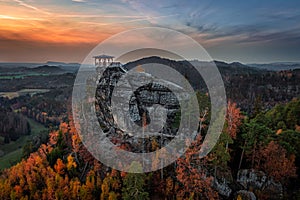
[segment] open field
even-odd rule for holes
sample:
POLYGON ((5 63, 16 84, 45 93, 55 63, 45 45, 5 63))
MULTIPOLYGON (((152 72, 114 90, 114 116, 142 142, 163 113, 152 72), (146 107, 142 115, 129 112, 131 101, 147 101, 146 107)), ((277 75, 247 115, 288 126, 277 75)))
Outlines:
POLYGON ((49 76, 49 74, 32 73, 30 74, 19 74, 15 73, 17 74, 9 74, 1 75, 0 73, 0 79, 10 79, 8 80, 17 79, 23 79, 24 77, 35 76, 49 76))
POLYGON ((0 92, 0 97, 6 97, 10 99, 11 99, 21 96, 26 95, 28 94, 32 96, 32 95, 40 93, 44 93, 50 91, 47 89, 23 89, 21 90, 20 90, 16 92, 0 92))
POLYGON ((27 118, 28 122, 30 123, 31 129, 31 134, 27 136, 23 136, 18 139, 19 140, 13 141, 12 141, 8 144, 3 144, 2 139, 3 141, 3 137, 0 141, 0 149, 4 154, 0 159, 0 169, 4 169, 9 167, 13 164, 17 163, 21 159, 22 153, 22 149, 28 140, 31 140, 34 136, 39 134, 42 130, 43 131, 47 130, 47 128, 31 119, 27 118))

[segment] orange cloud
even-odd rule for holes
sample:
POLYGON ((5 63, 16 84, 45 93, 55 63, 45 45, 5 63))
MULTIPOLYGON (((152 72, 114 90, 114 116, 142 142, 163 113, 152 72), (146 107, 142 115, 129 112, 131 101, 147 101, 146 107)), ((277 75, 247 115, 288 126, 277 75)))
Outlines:
POLYGON ((19 0, 5 0, 0 2, 1 7, 0 22, 0 50, 5 53, 0 55, 0 61, 15 60, 45 60, 59 58, 64 59, 68 55, 66 60, 74 59, 76 60, 85 55, 86 51, 105 39, 115 34, 129 29, 147 26, 151 25, 151 21, 174 16, 175 15, 161 16, 145 16, 133 14, 127 10, 122 8, 118 13, 101 10, 101 7, 89 12, 89 10, 80 10, 76 7, 78 3, 70 4, 70 8, 67 6, 51 5, 50 3, 44 4, 34 0, 29 1, 19 0), (72 49, 75 49, 81 53, 72 53, 72 49))
POLYGON ((8 2, 1 3, 1 9, 2 11, 0 17, 0 36, 2 39, 15 40, 20 40, 36 42, 57 43, 64 44, 97 43, 108 37, 125 29, 125 25, 120 25, 123 23, 130 23, 132 22, 146 20, 145 17, 137 16, 119 15, 84 14, 72 13, 68 11, 61 13, 57 13, 31 5, 20 0, 15 0, 12 2, 8 2))

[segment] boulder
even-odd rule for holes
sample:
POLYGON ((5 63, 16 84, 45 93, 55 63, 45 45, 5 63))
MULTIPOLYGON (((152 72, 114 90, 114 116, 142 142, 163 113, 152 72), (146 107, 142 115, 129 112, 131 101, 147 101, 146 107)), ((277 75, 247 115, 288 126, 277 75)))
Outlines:
POLYGON ((215 176, 217 177, 214 177, 213 186, 218 192, 221 195, 226 197, 230 197, 232 193, 233 189, 231 187, 233 183, 233 179, 232 174, 230 170, 231 169, 224 169, 220 170, 217 170, 215 176))
POLYGON ((267 180, 267 177, 264 172, 251 169, 241 169, 243 170, 239 170, 237 176, 237 182, 242 185, 245 189, 253 188, 258 189, 262 189, 267 180))
POLYGON ((238 171, 237 180, 237 181, 244 189, 254 191, 254 193, 264 196, 268 197, 268 199, 281 199, 283 195, 283 187, 281 183, 279 182, 275 182, 272 177, 268 177, 264 172, 252 169, 243 169, 238 171))
POLYGON ((229 186, 228 182, 225 178, 221 178, 221 179, 214 178, 213 185, 213 186, 218 192, 220 194, 224 196, 229 197, 231 195, 232 191, 232 190, 229 186))

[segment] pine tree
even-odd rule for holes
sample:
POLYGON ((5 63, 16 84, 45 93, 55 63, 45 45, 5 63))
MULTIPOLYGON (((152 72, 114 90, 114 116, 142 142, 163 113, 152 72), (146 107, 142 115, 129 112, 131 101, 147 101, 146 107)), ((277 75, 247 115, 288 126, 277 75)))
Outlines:
MULTIPOLYGON (((124 179, 123 182, 122 194, 122 198, 125 200, 144 200, 149 199, 149 195, 148 192, 145 191, 145 183, 146 175, 142 173, 128 173, 124 179)), ((131 170, 138 171, 142 171, 141 164, 137 163, 138 162, 133 162, 130 167, 131 170)))

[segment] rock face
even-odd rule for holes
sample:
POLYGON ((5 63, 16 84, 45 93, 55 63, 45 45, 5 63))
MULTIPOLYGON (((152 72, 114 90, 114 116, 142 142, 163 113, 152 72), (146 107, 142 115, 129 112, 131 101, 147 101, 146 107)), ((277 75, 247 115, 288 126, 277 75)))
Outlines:
POLYGON ((238 183, 244 187, 244 189, 255 191, 257 191, 257 193, 264 194, 264 196, 267 196, 273 199, 281 199, 283 195, 283 188, 281 183, 276 182, 271 178, 267 176, 264 172, 260 171, 247 169, 243 169, 238 171, 237 180, 238 183))
POLYGON ((155 137, 156 141, 163 146, 173 139, 177 132, 179 124, 178 119, 180 116, 180 105, 177 97, 174 93, 175 90, 184 97, 185 94, 181 92, 182 88, 172 83, 165 81, 157 83, 156 79, 149 74, 142 72, 127 72, 119 63, 114 63, 110 66, 102 69, 98 68, 97 70, 99 74, 102 74, 97 85, 96 96, 96 112, 100 125, 110 138, 118 138, 124 142, 130 142, 133 147, 142 145, 145 148, 133 150, 134 151, 145 151, 149 142, 155 137), (141 133, 142 128, 140 127, 147 125, 147 128, 143 132, 147 133, 147 138, 142 135, 137 135, 141 133), (135 134, 136 137, 131 137, 135 134))
POLYGON ((219 194, 228 198, 232 195, 233 189, 232 187, 233 183, 233 179, 232 174, 230 169, 221 169, 223 170, 212 171, 209 173, 213 174, 213 187, 217 190, 219 194))
POLYGON ((229 187, 228 182, 225 178, 221 177, 223 178, 219 179, 214 178, 213 186, 218 192, 220 194, 224 196, 229 197, 231 195, 232 191, 233 190, 229 187))
POLYGON ((95 96, 96 100, 95 107, 96 105, 96 112, 98 119, 99 122, 102 128, 106 131, 110 130, 111 127, 117 127, 114 123, 113 117, 110 110, 111 102, 111 98, 113 90, 118 80, 126 71, 122 68, 117 65, 116 65, 109 68, 102 68, 98 67, 97 70, 98 74, 103 74, 101 75, 103 76, 99 77, 99 81, 97 84, 97 88, 95 96))
POLYGON ((241 184, 245 189, 249 189, 250 187, 260 189, 262 189, 267 180, 267 177, 264 172, 253 170, 244 169, 239 171, 237 177, 237 182, 241 184))

